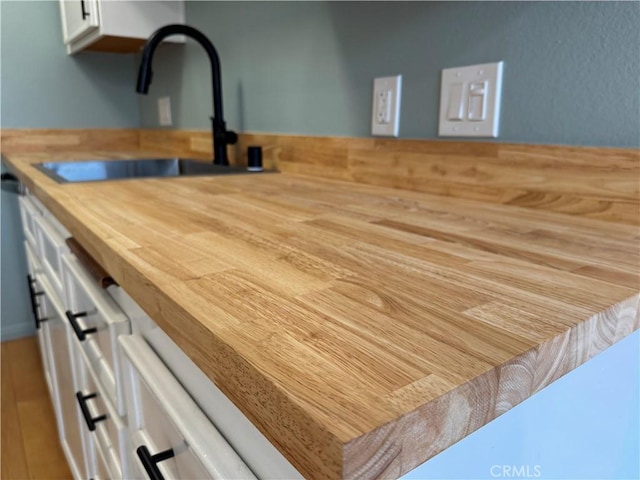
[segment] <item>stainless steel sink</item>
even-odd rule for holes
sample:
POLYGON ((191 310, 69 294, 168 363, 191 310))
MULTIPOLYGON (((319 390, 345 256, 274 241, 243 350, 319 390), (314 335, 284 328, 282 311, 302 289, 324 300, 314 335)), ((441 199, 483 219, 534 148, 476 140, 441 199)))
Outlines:
POLYGON ((75 161, 71 162, 54 162, 44 163, 33 165, 38 169, 59 183, 91 182, 161 177, 197 176, 260 173, 247 170, 243 167, 215 165, 211 163, 177 158, 163 158, 159 159, 102 160, 75 161))

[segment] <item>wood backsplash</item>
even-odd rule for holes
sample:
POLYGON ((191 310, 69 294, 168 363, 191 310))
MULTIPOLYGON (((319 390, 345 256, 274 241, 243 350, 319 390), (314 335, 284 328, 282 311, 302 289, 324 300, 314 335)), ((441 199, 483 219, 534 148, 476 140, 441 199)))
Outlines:
MULTIPOLYGON (((231 162, 246 163, 246 146, 262 145, 265 166, 287 172, 478 200, 590 217, 618 223, 640 225, 640 153, 639 149, 535 145, 502 143, 307 136, 245 133, 240 135, 239 144, 230 148, 231 162)), ((212 150, 210 131, 190 130, 2 130, 2 151, 65 150, 139 150, 195 158, 210 158, 212 150)))
MULTIPOLYGON (((364 138, 298 136, 270 134, 241 134, 239 144, 232 148, 233 157, 241 163, 246 162, 246 146, 262 145, 265 165, 285 172, 306 174, 335 179, 411 190, 586 216, 619 223, 640 225, 640 152, 636 149, 559 146, 427 140, 399 140, 364 138)), ((190 131, 177 131, 168 136, 166 131, 142 130, 140 136, 142 149, 166 145, 174 153, 208 158, 211 154, 210 132, 190 131)))
POLYGON ((135 129, 1 129, 0 134, 0 148, 3 153, 20 153, 70 151, 76 152, 105 151, 125 151, 138 149, 139 141, 139 132, 135 129))

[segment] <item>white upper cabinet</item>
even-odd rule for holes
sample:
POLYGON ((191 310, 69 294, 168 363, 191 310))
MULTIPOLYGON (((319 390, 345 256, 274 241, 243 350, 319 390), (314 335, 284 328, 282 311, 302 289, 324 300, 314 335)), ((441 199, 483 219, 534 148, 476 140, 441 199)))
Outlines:
POLYGON ((64 0, 60 2, 62 23, 63 39, 67 45, 82 36, 90 33, 98 29, 98 11, 97 0, 64 0))
MULTIPOLYGON (((184 0, 161 1, 97 0, 60 0, 63 40, 69 54, 84 50, 126 53, 134 52, 140 49, 145 40, 157 29, 167 24, 184 23, 185 19, 184 0)), ((184 38, 177 36, 167 40, 175 42, 183 42, 184 38)))

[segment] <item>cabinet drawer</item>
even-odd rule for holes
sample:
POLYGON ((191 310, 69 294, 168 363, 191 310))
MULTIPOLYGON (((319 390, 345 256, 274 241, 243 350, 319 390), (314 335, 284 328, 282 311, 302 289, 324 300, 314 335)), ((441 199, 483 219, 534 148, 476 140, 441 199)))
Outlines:
POLYGON ((76 258, 72 255, 65 255, 62 260, 63 266, 63 276, 68 308, 67 318, 86 355, 91 366, 95 372, 98 381, 120 415, 125 415, 124 397, 122 392, 117 341, 119 335, 130 333, 130 321, 117 305, 85 270, 76 258))
POLYGON ((142 466, 143 448, 147 451, 147 457, 172 450, 173 456, 154 464, 165 479, 174 478, 237 478, 246 479, 255 477, 243 461, 221 435, 139 334, 119 338, 123 354, 123 369, 127 384, 127 395, 128 425, 131 441, 131 462, 136 468, 135 476, 145 478, 149 477, 142 466))
POLYGON ((43 216, 35 216, 33 217, 37 251, 41 260, 43 269, 60 298, 64 298, 64 293, 62 279, 62 269, 61 264, 63 255, 70 251, 65 243, 65 238, 51 222, 43 216))
POLYGON ((98 465, 101 459, 110 473, 107 477, 100 476, 98 471, 98 477, 103 478, 120 478, 125 470, 127 457, 119 453, 128 454, 128 434, 125 425, 98 382, 97 376, 84 351, 79 350, 78 355, 82 372, 82 387, 77 398, 80 411, 85 419, 84 423, 85 433, 92 438, 92 442, 96 452, 96 461, 98 465))

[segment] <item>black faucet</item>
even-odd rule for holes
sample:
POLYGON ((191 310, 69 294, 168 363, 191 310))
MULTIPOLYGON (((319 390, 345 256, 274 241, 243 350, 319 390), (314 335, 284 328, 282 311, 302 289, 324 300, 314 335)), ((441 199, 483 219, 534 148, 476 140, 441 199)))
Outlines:
POLYGON ((151 64, 155 50, 161 41, 165 38, 172 35, 185 35, 194 39, 207 51, 211 64, 212 76, 214 116, 211 117, 213 130, 213 163, 217 165, 229 165, 226 148, 227 144, 235 144, 238 138, 235 132, 227 130, 223 116, 222 93, 219 57, 211 41, 201 32, 194 28, 184 25, 174 24, 162 27, 153 33, 145 43, 140 64, 136 90, 139 94, 147 94, 152 78, 151 64))

